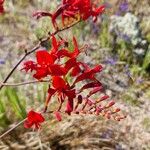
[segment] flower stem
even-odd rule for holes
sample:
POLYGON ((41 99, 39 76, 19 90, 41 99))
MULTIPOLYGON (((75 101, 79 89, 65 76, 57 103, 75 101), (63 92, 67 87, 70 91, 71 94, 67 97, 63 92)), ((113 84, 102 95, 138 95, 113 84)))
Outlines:
POLYGON ((16 83, 1 83, 1 85, 8 86, 20 86, 34 83, 39 83, 46 82, 50 82, 50 80, 42 80, 40 81, 37 80, 33 81, 24 82, 16 83))
POLYGON ((0 138, 0 139, 4 137, 4 136, 8 134, 13 130, 23 123, 28 119, 26 117, 25 119, 21 121, 13 127, 8 130, 1 135, 0 138))

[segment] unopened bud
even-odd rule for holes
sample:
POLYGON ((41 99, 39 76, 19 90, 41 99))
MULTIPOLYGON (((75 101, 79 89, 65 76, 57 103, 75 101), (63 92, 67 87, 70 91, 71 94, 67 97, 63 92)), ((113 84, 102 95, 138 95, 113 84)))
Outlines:
POLYGON ((106 108, 108 108, 114 105, 116 103, 114 101, 110 101, 105 107, 106 108))

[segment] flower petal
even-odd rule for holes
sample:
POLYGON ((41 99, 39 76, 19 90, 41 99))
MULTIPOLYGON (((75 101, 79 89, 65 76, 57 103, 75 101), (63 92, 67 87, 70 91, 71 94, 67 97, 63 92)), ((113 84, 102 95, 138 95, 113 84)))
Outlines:
POLYGON ((47 51, 43 50, 40 50, 36 52, 37 63, 42 66, 47 65, 53 64, 54 62, 52 55, 50 55, 47 51))
POLYGON ((43 116, 39 113, 36 112, 32 110, 30 111, 29 112, 27 116, 27 119, 24 123, 24 127, 26 128, 30 128, 34 125, 36 126, 34 127, 38 129, 39 128, 40 128, 41 125, 39 125, 45 121, 45 120, 43 116))

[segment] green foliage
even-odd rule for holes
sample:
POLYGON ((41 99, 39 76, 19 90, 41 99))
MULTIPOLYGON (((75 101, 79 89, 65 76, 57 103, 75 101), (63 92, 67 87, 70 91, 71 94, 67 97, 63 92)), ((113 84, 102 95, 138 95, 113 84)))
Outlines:
POLYGON ((131 68, 132 75, 135 76, 135 77, 139 75, 139 76, 143 76, 145 73, 145 72, 142 67, 141 67, 138 65, 132 65, 131 68))
POLYGON ((0 126, 5 127, 9 124, 10 124, 10 122, 8 118, 7 117, 6 113, 6 109, 2 100, 1 98, 0 100, 0 126))
POLYGON ((133 96, 132 97, 131 93, 127 93, 122 96, 123 100, 124 101, 130 105, 135 106, 139 106, 140 102, 133 96))
POLYGON ((100 34, 99 37, 100 46, 103 48, 107 48, 110 47, 111 43, 110 41, 110 37, 109 28, 108 29, 109 26, 107 22, 103 22, 100 28, 101 28, 100 34))
POLYGON ((7 90, 5 92, 8 102, 12 107, 14 112, 15 112, 18 117, 22 118, 22 119, 26 117, 26 114, 25 107, 21 102, 21 100, 20 100, 16 90, 11 88, 7 88, 7 90))
POLYGON ((150 43, 150 34, 149 32, 146 36, 147 41, 150 43))
POLYGON ((150 50, 148 50, 145 57, 143 62, 143 66, 142 66, 145 71, 149 66, 150 68, 150 50))
POLYGON ((23 99, 19 99, 20 92, 19 95, 16 90, 11 88, 5 88, 5 89, 1 91, 0 96, 0 126, 3 127, 7 127, 12 122, 16 119, 18 118, 22 119, 26 117, 26 109, 25 100, 23 99))

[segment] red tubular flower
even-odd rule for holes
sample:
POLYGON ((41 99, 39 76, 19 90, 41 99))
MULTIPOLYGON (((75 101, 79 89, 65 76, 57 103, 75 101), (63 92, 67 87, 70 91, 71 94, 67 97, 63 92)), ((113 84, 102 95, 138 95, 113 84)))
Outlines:
POLYGON ((96 81, 97 82, 92 82, 84 85, 80 90, 81 92, 86 89, 98 87, 101 87, 102 85, 100 82, 96 81))
POLYGON ((73 110, 73 99, 68 99, 66 107, 66 111, 64 112, 68 113, 69 116, 73 110))
POLYGON ((87 97, 89 97, 102 90, 104 88, 101 86, 97 87, 96 87, 91 90, 93 91, 90 91, 87 97))
MULTIPOLYGON (((69 101, 68 103, 69 105, 71 101, 73 101, 73 100, 76 96, 75 90, 73 88, 72 90, 68 83, 64 80, 63 79, 62 77, 58 76, 54 76, 52 79, 52 84, 53 88, 49 88, 48 93, 49 93, 49 97, 46 101, 45 112, 47 109, 47 107, 50 100, 53 95, 56 94, 58 95, 58 99, 62 101, 59 101, 59 103, 63 103, 66 97, 67 97, 68 101, 69 101)), ((73 106, 74 105, 70 105, 71 107, 69 108, 73 108, 73 106)), ((70 112, 69 110, 68 112, 70 112)))
POLYGON ((27 119, 24 123, 24 127, 27 128, 33 128, 31 127, 38 129, 41 127, 41 122, 42 124, 45 120, 43 116, 41 114, 31 110, 31 112, 30 110, 27 116, 27 119))
POLYGON ((75 80, 73 85, 76 84, 76 83, 84 80, 87 79, 95 80, 96 82, 95 76, 94 75, 102 70, 102 66, 100 65, 98 65, 92 69, 87 70, 76 78, 76 80, 75 80))
POLYGON ((3 5, 5 0, 0 0, 0 14, 3 14, 4 13, 4 9, 3 5))
POLYGON ((48 105, 50 101, 52 96, 55 94, 56 90, 52 88, 49 88, 48 91, 48 95, 46 99, 44 112, 46 112, 48 107, 48 105))
POLYGON ((65 63, 65 67, 68 71, 74 67, 78 66, 79 64, 76 59, 77 58, 72 58, 70 59, 65 63))
POLYGON ((105 107, 105 108, 109 108, 113 106, 115 103, 113 100, 109 102, 105 107))
POLYGON ((109 98, 109 96, 108 95, 104 95, 104 96, 100 98, 99 102, 103 101, 109 98))

